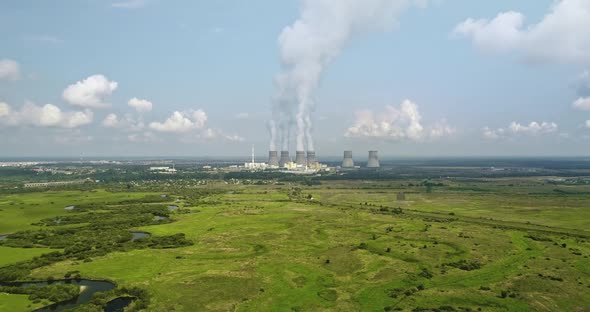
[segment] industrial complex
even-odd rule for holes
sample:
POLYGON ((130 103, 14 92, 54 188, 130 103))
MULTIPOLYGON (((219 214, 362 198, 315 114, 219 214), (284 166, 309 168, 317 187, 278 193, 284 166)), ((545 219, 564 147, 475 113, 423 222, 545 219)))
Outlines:
MULTIPOLYGON (((341 165, 333 168, 321 163, 317 160, 315 151, 296 151, 294 160, 292 159, 288 150, 284 150, 280 152, 280 158, 278 151, 268 151, 268 162, 256 162, 254 154, 254 148, 252 148, 252 156, 250 162, 246 162, 242 168, 249 170, 279 170, 283 172, 294 173, 316 173, 323 170, 328 172, 332 169, 357 169, 361 166, 355 166, 353 158, 353 154, 351 150, 344 151, 343 159, 341 165)), ((380 165, 377 151, 369 151, 366 168, 379 168, 380 165)))

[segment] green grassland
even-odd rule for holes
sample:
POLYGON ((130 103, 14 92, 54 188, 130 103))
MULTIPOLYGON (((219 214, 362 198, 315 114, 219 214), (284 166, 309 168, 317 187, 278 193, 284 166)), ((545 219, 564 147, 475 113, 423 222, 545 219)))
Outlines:
POLYGON ((141 198, 147 195, 146 193, 108 193, 103 190, 95 190, 90 192, 66 191, 50 191, 11 195, 2 195, 0 198, 0 234, 5 234, 20 230, 36 228, 31 224, 45 218, 55 217, 64 214, 64 208, 71 205, 79 205, 93 203, 104 203, 141 198))
MULTIPOLYGON (((33 305, 31 303, 28 299, 26 295, 17 295, 2 293, 0 293, 0 311, 28 311, 32 310, 33 305)), ((34 306, 37 307, 39 306, 34 306)))
MULTIPOLYGON (((79 270, 81 277, 112 280, 120 286, 132 286, 146 289, 150 295, 149 311, 446 311, 590 311, 590 186, 558 186, 547 184, 545 178, 445 181, 442 185, 430 188, 416 185, 421 181, 353 181, 323 182, 315 187, 297 184, 235 185, 213 180, 205 186, 178 188, 170 184, 116 191, 52 191, 4 196, 0 201, 0 234, 47 227, 30 224, 43 219, 66 215, 63 206, 94 202, 112 209, 127 209, 134 204, 124 200, 139 200, 151 194, 171 193, 170 202, 180 206, 180 210, 170 214, 170 222, 140 226, 132 229, 148 232, 155 238, 182 233, 195 245, 165 249, 143 248, 115 251, 86 260, 68 259, 33 269, 29 279, 63 278, 67 272, 79 270), (397 192, 405 192, 405 200, 396 200, 397 192)), ((25 296, 0 294, 0 311, 17 311, 31 309, 25 296)), ((7 265, 47 251, 41 248, 13 249, 21 258, 9 256, 8 247, 0 247, 0 262, 7 265)), ((112 213, 105 208, 94 213, 112 213)), ((68 212, 83 215, 89 212, 68 212)))
POLYGON ((55 250, 47 248, 12 248, 8 247, 0 246, 0 255, 2 255, 0 258, 0 267, 13 263, 30 259, 31 258, 50 252, 55 250))

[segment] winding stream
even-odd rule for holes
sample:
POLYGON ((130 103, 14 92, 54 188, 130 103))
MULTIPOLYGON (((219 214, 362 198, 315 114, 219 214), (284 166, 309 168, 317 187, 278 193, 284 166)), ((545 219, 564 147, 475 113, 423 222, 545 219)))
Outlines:
MULTIPOLYGON (((71 309, 80 305, 89 303, 95 293, 108 291, 115 288, 116 285, 107 281, 101 281, 81 279, 79 280, 59 280, 51 283, 45 282, 19 282, 6 284, 11 286, 28 287, 39 286, 41 287, 53 284, 70 284, 80 286, 80 292, 79 296, 71 300, 60 302, 37 309, 35 312, 60 311, 71 309)), ((133 298, 123 297, 112 300, 108 305, 105 311, 110 312, 120 311, 132 302, 133 298), (108 309, 111 302, 115 302, 111 305, 111 309, 108 309), (125 300, 115 301, 118 299, 127 299, 125 300)))

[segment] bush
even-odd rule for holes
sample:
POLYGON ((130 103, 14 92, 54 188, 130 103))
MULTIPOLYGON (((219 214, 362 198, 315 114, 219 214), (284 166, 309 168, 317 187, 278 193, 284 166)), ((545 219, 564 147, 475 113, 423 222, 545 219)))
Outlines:
POLYGON ((476 270, 481 268, 481 264, 477 261, 473 260, 463 260, 465 259, 454 262, 444 264, 445 266, 449 266, 463 270, 468 271, 476 270))
POLYGON ((422 268, 421 272, 418 274, 419 276, 427 279, 431 279, 433 276, 431 272, 427 269, 426 268, 422 268))

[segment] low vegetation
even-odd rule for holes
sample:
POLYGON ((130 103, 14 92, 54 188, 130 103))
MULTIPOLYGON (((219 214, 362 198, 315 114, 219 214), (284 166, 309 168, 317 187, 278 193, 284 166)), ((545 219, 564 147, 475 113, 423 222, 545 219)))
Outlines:
POLYGON ((77 307, 77 311, 101 311, 107 303, 118 297, 133 298, 127 311, 214 310, 258 311, 263 310, 312 311, 324 310, 421 311, 582 311, 590 305, 590 213, 585 205, 590 199, 590 184, 569 184, 566 196, 544 177, 477 179, 405 179, 337 180, 289 180, 273 175, 243 184, 239 175, 226 179, 207 179, 205 183, 194 184, 188 180, 158 180, 139 182, 109 182, 96 189, 87 185, 73 186, 67 189, 31 192, 13 192, 0 199, 0 233, 9 235, 0 244, 0 282, 4 309, 29 310, 77 296, 77 286, 56 284, 42 287, 14 287, 9 281, 73 279, 103 279, 115 282, 117 287, 109 291, 96 293, 88 303, 77 307), (132 232, 150 233, 147 237, 132 240, 132 232), (76 206, 71 210, 63 210, 70 205, 76 206), (179 206, 172 212, 169 205, 179 206))

